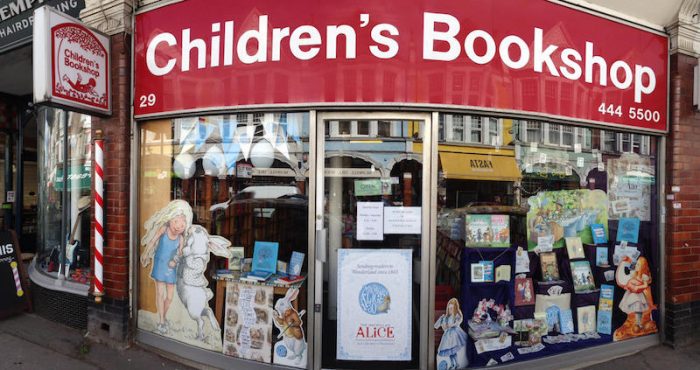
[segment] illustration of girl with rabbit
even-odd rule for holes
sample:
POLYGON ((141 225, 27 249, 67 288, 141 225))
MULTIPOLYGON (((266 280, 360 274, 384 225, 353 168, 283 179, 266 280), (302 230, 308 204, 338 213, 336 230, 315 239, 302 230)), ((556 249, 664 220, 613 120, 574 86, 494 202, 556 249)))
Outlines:
POLYGON ((459 352, 464 350, 467 342, 467 335, 460 326, 463 321, 463 315, 459 305, 459 301, 455 298, 451 298, 446 305, 446 312, 438 319, 434 325, 435 329, 441 328, 444 332, 441 339, 438 349, 438 355, 450 358, 450 365, 447 366, 448 369, 457 369, 465 367, 468 365, 459 363, 458 358, 459 352))
POLYGON ((151 276, 154 280, 156 285, 156 307, 158 316, 157 331, 162 334, 166 334, 169 330, 169 325, 166 316, 174 295, 176 280, 176 270, 178 262, 181 256, 185 237, 184 233, 192 224, 193 213, 190 206, 185 200, 174 200, 151 216, 144 224, 146 232, 140 243, 145 247, 140 258, 142 266, 147 267, 153 261, 151 276))
POLYGON ((288 289, 284 297, 277 300, 272 314, 274 324, 280 331, 278 338, 283 338, 283 342, 287 350, 286 359, 291 360, 296 360, 295 364, 303 363, 306 347, 306 343, 303 330, 301 317, 305 314, 305 309, 298 313, 291 303, 298 297, 299 289, 288 289))

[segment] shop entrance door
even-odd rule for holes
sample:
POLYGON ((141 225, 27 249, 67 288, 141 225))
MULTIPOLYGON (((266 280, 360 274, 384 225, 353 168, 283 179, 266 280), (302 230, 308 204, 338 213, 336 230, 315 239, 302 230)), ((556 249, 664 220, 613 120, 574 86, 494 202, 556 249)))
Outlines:
POLYGON ((431 118, 430 114, 392 113, 340 113, 321 113, 317 115, 317 147, 316 236, 314 368, 381 369, 427 368, 428 288, 429 200, 431 118))

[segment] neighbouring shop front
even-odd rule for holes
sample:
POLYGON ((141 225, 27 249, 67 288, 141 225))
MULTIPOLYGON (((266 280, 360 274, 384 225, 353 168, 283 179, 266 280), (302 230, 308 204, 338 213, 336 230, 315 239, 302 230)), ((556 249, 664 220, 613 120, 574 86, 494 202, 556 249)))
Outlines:
POLYGON ((234 10, 221 1, 202 2, 190 0, 137 13, 135 26, 134 97, 137 174, 133 202, 139 222, 134 236, 134 307, 138 341, 188 359, 220 367, 383 368, 447 369, 526 362, 547 368, 600 355, 601 348, 621 354, 658 343, 661 248, 659 233, 659 178, 667 123, 668 37, 550 2, 388 2, 359 5, 349 1, 265 4, 254 1, 239 2, 234 10))

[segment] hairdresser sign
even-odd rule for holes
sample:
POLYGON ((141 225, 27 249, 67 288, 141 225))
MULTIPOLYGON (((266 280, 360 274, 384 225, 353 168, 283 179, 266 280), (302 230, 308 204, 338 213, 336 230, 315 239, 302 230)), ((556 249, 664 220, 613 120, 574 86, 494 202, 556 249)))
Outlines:
POLYGON ((35 23, 33 49, 34 89, 34 103, 48 103, 58 105, 69 109, 109 115, 111 111, 110 89, 109 38, 86 27, 78 21, 47 7, 36 9, 34 16, 35 23))
POLYGON ((213 0, 206 2, 182 1, 137 15, 135 34, 135 114, 140 117, 241 105, 347 103, 392 103, 426 106, 435 105, 518 112, 662 132, 667 128, 668 37, 660 35, 544 0, 431 0, 339 1, 303 0, 289 2, 277 1, 239 0, 233 8, 224 0, 213 0))

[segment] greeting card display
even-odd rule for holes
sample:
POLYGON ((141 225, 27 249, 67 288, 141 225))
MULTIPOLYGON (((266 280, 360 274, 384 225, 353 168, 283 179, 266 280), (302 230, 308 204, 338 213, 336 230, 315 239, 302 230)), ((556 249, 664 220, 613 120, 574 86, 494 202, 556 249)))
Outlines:
POLYGON ((589 292, 595 290, 595 284, 590 265, 589 261, 571 261, 570 264, 575 293, 579 294, 589 292))
POLYGON ((465 245, 469 247, 510 247, 510 237, 509 220, 507 215, 472 215, 470 214, 465 216, 465 245))
POLYGON ((546 253, 540 253, 540 262, 542 273, 542 281, 547 282, 559 281, 560 277, 558 267, 556 254, 553 252, 546 253))

